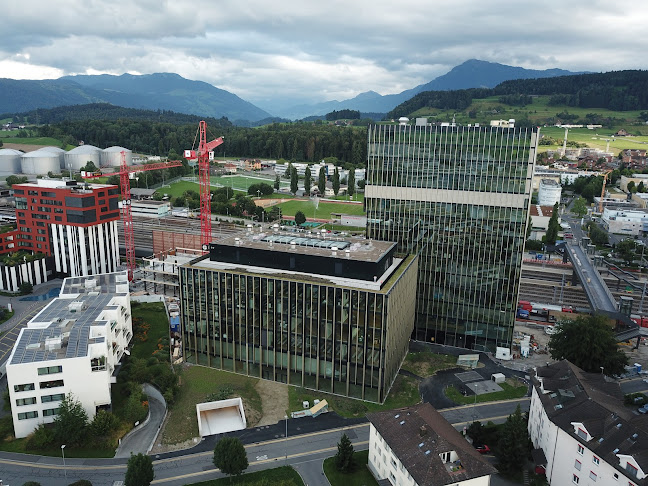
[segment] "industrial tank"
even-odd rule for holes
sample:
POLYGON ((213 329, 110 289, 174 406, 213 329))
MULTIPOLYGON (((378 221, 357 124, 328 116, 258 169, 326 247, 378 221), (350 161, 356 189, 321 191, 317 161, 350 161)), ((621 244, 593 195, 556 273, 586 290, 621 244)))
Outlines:
POLYGON ((551 179, 542 179, 539 186, 538 197, 538 204, 541 206, 554 206, 557 202, 559 203, 561 199, 561 193, 562 189, 561 185, 557 182, 551 179))
POLYGON ((13 149, 0 149, 0 173, 5 173, 10 175, 17 174, 21 172, 21 156, 24 154, 21 151, 13 149))
POLYGON ((49 172, 57 173, 61 173, 60 164, 60 157, 58 153, 49 151, 44 151, 39 149, 39 150, 23 154, 21 158, 21 170, 23 174, 28 174, 45 175, 49 172))
POLYGON ((132 151, 123 147, 117 146, 113 146, 105 149, 101 152, 101 167, 116 167, 121 165, 121 152, 124 151, 127 165, 132 165, 132 151))
POLYGON ((100 166, 101 149, 91 145, 81 145, 71 150, 64 154, 64 170, 71 170, 74 172, 78 172, 82 167, 86 166, 89 161, 92 161, 96 167, 100 166))
POLYGON ((55 153, 59 156, 60 162, 60 167, 63 168, 65 150, 62 149, 58 147, 52 146, 46 146, 39 149, 37 150, 40 151, 54 153, 55 153))

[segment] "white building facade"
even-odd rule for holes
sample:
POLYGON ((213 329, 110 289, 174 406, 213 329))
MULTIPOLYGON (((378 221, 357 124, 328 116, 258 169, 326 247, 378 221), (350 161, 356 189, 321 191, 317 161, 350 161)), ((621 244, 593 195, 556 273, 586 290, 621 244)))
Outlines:
POLYGON ((60 403, 66 395, 70 394, 80 402, 91 421, 99 409, 111 406, 111 384, 116 382, 115 371, 132 337, 132 320, 127 276, 126 271, 89 277, 65 278, 60 296, 54 299, 22 329, 7 363, 6 368, 16 438, 26 437, 42 423, 52 423, 56 417, 60 403))
POLYGON ((529 414, 528 431, 534 447, 544 453, 547 480, 550 486, 594 486, 603 485, 640 486, 646 484, 646 431, 641 416, 638 420, 632 411, 623 406, 622 396, 614 397, 606 393, 615 385, 606 382, 602 375, 585 373, 565 360, 549 367, 539 368, 535 377, 529 414))
POLYGON ((623 210, 604 208, 601 220, 604 228, 611 233, 635 236, 636 235, 641 235, 648 232, 648 211, 644 210, 623 210))

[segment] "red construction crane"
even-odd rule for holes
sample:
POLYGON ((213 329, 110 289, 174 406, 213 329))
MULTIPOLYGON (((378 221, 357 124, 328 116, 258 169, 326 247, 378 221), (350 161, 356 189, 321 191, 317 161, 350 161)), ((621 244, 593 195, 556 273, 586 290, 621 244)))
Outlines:
POLYGON ((208 246, 211 241, 211 203, 210 180, 210 166, 209 162, 210 156, 210 152, 215 148, 223 143, 223 138, 220 137, 209 142, 206 139, 207 125, 205 121, 199 121, 199 141, 198 150, 185 150, 184 157, 188 160, 198 160, 200 187, 200 207, 201 229, 201 247, 204 252, 208 251, 208 246))
POLYGON ((119 172, 107 173, 98 172, 81 174, 86 179, 101 177, 107 177, 119 174, 122 198, 122 206, 121 211, 124 228, 127 267, 128 273, 128 280, 132 282, 135 265, 135 254, 133 226, 131 208, 130 185, 129 175, 132 173, 177 167, 182 165, 181 161, 172 161, 135 166, 128 166, 126 163, 125 151, 122 151, 120 168, 119 172))

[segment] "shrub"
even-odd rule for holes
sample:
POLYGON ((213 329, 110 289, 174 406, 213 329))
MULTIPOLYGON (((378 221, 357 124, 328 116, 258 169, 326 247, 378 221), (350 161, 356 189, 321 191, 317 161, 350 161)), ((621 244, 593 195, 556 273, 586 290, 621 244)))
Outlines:
POLYGON ((114 415, 113 413, 104 410, 100 410, 95 416, 90 425, 90 429, 92 433, 92 435, 99 438, 108 434, 109 432, 117 427, 119 421, 114 415))
POLYGON ((45 424, 40 424, 28 438, 26 442, 25 447, 30 450, 41 450, 46 448, 54 442, 54 430, 49 426, 45 424))
POLYGON ((81 480, 75 481, 75 482, 70 484, 69 486, 92 486, 92 484, 90 481, 83 479, 81 480))

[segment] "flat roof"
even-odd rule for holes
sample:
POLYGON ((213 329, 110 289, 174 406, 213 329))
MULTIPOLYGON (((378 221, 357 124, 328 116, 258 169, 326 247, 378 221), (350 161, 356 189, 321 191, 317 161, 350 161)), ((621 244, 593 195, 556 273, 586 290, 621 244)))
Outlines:
POLYGON ((259 249, 268 251, 297 253, 336 259, 343 257, 362 262, 377 262, 396 246, 394 242, 374 240, 365 238, 319 231, 298 231, 276 228, 272 225, 252 227, 217 241, 218 245, 259 249))

